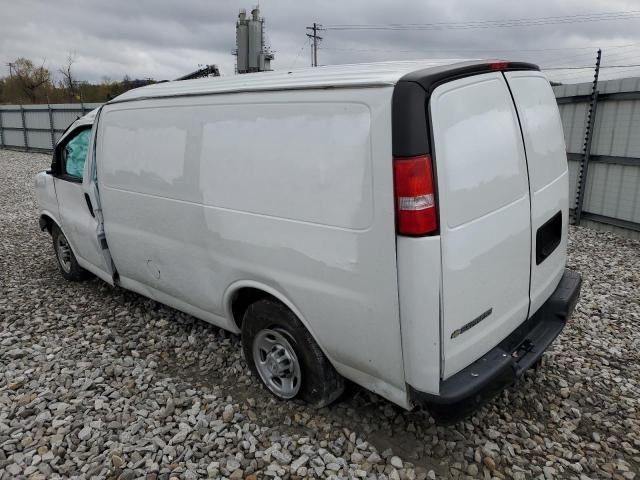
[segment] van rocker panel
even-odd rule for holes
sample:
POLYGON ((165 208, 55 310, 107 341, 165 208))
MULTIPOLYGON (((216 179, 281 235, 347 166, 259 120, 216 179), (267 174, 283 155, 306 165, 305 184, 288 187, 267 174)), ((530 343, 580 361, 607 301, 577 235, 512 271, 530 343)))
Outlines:
POLYGON ((440 395, 434 395, 418 391, 408 385, 412 403, 417 404, 440 406, 460 406, 462 411, 467 406, 473 408, 516 381, 532 365, 537 361, 562 330, 574 309, 579 297, 582 279, 579 273, 566 269, 556 289, 539 310, 499 344, 480 358, 456 374, 440 383, 440 395))

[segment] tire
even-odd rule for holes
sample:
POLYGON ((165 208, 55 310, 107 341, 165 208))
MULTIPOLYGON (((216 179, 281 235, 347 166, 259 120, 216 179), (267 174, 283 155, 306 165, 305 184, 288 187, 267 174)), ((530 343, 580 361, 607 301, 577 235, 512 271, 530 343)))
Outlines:
POLYGON ((297 317, 282 303, 267 298, 255 302, 248 307, 243 318, 242 327, 242 342, 245 358, 253 373, 273 395, 282 400, 298 398, 318 408, 328 405, 337 399, 344 391, 344 380, 335 370, 311 335, 297 317))
POLYGON ((90 278, 90 273, 78 265, 76 258, 67 239, 57 225, 53 225, 52 230, 52 237, 54 250, 59 269, 62 275, 66 280, 79 282, 90 278))

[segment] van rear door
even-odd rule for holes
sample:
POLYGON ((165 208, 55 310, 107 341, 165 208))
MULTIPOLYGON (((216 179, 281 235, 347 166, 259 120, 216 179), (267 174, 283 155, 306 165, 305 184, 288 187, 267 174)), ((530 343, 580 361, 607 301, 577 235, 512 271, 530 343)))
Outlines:
POLYGON ((530 181, 532 232, 531 285, 530 297, 531 301, 530 314, 535 313, 556 288, 563 274, 566 263, 566 251, 568 220, 568 170, 562 124, 555 97, 547 79, 538 71, 513 71, 504 74, 508 82, 519 114, 527 157, 530 181))
POLYGON ((430 112, 434 143, 434 157, 438 186, 442 263, 442 377, 446 379, 474 361, 496 345, 526 319, 529 307, 529 293, 531 246, 530 198, 527 165, 518 118, 507 83, 499 71, 452 80, 435 88, 430 98, 430 112))

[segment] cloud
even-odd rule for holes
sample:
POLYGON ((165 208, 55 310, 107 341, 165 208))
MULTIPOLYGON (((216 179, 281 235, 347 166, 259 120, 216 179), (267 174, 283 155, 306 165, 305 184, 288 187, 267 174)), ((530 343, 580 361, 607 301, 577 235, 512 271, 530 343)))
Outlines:
MULTIPOLYGON (((105 77, 119 79, 126 75, 135 78, 171 79, 195 70, 199 64, 216 63, 225 75, 234 73, 235 22, 239 8, 251 8, 252 4, 232 1, 186 0, 179 2, 164 0, 114 0, 104 1, 59 0, 55 2, 24 0, 20 2, 1 0, 0 74, 7 74, 6 63, 20 56, 43 62, 54 72, 63 64, 69 53, 76 53, 75 74, 81 80, 98 81, 105 77)), ((322 64, 351 63, 384 60, 420 58, 505 58, 530 61, 546 66, 586 65, 593 63, 596 45, 604 46, 603 65, 640 63, 640 18, 626 20, 562 24, 509 28, 465 29, 419 31, 324 31, 319 58, 322 64)), ((310 65, 310 53, 305 27, 316 21, 325 25, 454 22, 517 18, 530 18, 634 10, 636 3, 631 0, 540 0, 533 2, 498 0, 473 1, 451 0, 445 3, 439 0, 387 1, 382 0, 316 1, 271 0, 260 5, 266 20, 267 37, 276 54, 274 69, 290 69, 310 65)), ((551 77, 573 81, 591 78, 591 71, 551 70, 551 77)), ((603 77, 640 74, 640 68, 617 71, 613 69, 603 71, 603 77)))

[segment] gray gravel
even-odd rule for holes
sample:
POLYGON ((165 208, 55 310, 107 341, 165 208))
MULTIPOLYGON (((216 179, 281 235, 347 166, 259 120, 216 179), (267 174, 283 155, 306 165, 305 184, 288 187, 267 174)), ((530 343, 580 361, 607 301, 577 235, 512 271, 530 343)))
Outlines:
POLYGON ((297 402, 277 402, 251 378, 241 354, 239 338, 148 299, 94 280, 80 284, 64 282, 56 268, 49 236, 38 231, 31 176, 48 166, 49 156, 0 150, 0 479, 17 478, 240 478, 374 478, 403 479, 443 478, 602 478, 633 479, 640 468, 640 243, 581 228, 571 229, 569 265, 584 274, 583 294, 572 321, 544 358, 544 365, 466 421, 448 427, 436 426, 426 412, 407 412, 354 386, 340 402, 318 411, 297 402))

